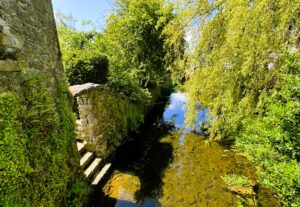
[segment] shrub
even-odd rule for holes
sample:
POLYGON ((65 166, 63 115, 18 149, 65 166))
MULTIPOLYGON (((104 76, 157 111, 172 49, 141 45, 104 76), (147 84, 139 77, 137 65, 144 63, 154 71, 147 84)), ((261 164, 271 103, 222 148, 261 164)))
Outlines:
POLYGON ((79 58, 76 54, 72 55, 69 59, 65 60, 65 69, 67 78, 70 85, 82 84, 90 82, 94 83, 98 83, 102 84, 107 82, 108 70, 109 66, 109 62, 106 56, 100 55, 93 55, 89 56, 85 55, 79 55, 79 58))
POLYGON ((265 109, 264 113, 260 116, 249 118, 243 122, 244 129, 237 138, 236 143, 236 147, 242 151, 246 152, 254 161, 262 167, 262 172, 260 175, 262 182, 276 191, 281 196, 283 203, 287 206, 300 206, 300 166, 299 162, 300 158, 300 99, 300 59, 299 55, 293 54, 288 54, 283 57, 284 63, 280 70, 279 78, 275 87, 266 98, 262 100, 265 109))

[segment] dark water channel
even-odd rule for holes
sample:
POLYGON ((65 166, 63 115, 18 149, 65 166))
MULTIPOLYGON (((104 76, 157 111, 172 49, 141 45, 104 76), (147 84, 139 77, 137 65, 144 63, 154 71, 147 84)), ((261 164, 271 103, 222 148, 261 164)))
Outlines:
MULTIPOLYGON (((186 96, 182 93, 174 93, 170 95, 170 100, 166 107, 162 106, 157 107, 150 114, 144 126, 140 129, 140 133, 124 144, 117 152, 112 171, 108 174, 106 179, 100 184, 95 192, 91 206, 98 207, 132 207, 136 206, 143 207, 181 207, 190 206, 201 207, 241 207, 238 195, 227 189, 222 177, 228 174, 242 175, 252 180, 256 181, 255 168, 250 166, 245 158, 237 154, 233 151, 215 142, 209 141, 203 136, 198 134, 193 133, 184 125, 186 96)), ((273 207, 280 206, 270 191, 258 185, 255 190, 256 192, 255 206, 267 207, 271 206, 273 207)), ((198 124, 205 121, 207 110, 199 111, 198 118, 198 124)))

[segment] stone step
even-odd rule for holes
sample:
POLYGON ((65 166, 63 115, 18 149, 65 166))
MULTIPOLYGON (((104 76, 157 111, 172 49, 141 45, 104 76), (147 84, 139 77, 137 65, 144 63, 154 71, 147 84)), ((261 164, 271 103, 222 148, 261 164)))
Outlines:
POLYGON ((84 167, 85 166, 87 165, 92 158, 93 157, 93 153, 91 152, 86 152, 80 160, 80 166, 84 167))
POLYGON ((77 148, 80 153, 84 148, 85 146, 85 144, 81 142, 77 142, 77 148))
POLYGON ((90 165, 84 172, 85 176, 88 178, 93 174, 96 169, 100 164, 101 160, 100 158, 95 158, 94 160, 90 165))
POLYGON ((76 122, 76 130, 78 131, 82 131, 82 124, 80 119, 77 119, 76 122))
POLYGON ((77 118, 76 123, 77 126, 81 126, 82 124, 81 125, 81 121, 82 120, 78 119, 77 118))
POLYGON ((105 165, 102 169, 96 176, 92 183, 92 185, 96 185, 100 182, 103 177, 107 172, 111 166, 111 163, 109 163, 105 165))
POLYGON ((85 141, 85 137, 81 136, 77 136, 76 139, 79 141, 85 141))
POLYGON ((76 131, 75 130, 76 138, 77 140, 84 141, 85 139, 84 134, 82 132, 76 131))

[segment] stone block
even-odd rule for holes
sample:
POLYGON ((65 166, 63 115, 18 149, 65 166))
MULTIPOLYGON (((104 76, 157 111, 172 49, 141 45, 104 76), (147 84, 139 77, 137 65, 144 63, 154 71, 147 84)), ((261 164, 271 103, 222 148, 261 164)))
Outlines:
POLYGON ((18 64, 21 71, 27 71, 25 70, 29 69, 28 62, 24 61, 18 61, 18 64))
POLYGON ((21 70, 17 61, 8 61, 0 60, 0 72, 20 72, 21 70))
POLYGON ((83 117, 87 118, 86 117, 91 113, 89 110, 82 110, 80 106, 79 108, 80 116, 83 117))
POLYGON ((92 105, 80 105, 79 107, 81 110, 90 111, 94 108, 93 107, 92 105))
POLYGON ((87 120, 85 119, 81 119, 80 118, 82 127, 86 126, 87 124, 87 120))
POLYGON ((90 114, 90 115, 87 116, 88 122, 89 124, 94 126, 98 124, 98 121, 95 116, 94 116, 90 114))

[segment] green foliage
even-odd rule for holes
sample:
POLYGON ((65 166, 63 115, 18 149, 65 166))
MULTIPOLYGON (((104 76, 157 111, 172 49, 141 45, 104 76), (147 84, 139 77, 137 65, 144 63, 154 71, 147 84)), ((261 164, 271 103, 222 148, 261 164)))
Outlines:
POLYGON ((199 42, 196 48, 196 59, 194 63, 196 70, 187 87, 189 92, 190 101, 188 118, 191 123, 195 117, 194 109, 199 101, 204 105, 210 109, 213 116, 213 126, 210 130, 211 136, 218 139, 229 138, 233 138, 242 126, 241 121, 246 117, 259 112, 256 106, 259 102, 261 96, 274 86, 276 78, 276 73, 283 63, 282 56, 286 50, 290 50, 293 46, 298 44, 297 39, 299 32, 296 26, 299 22, 298 12, 299 2, 282 0, 278 1, 271 0, 257 1, 250 1, 239 0, 237 1, 228 0, 224 1, 217 1, 210 3, 206 0, 206 8, 198 7, 198 14, 202 26, 201 35, 199 42))
POLYGON ((26 155, 26 146, 28 141, 27 136, 23 131, 21 121, 18 116, 22 111, 22 107, 17 99, 14 94, 11 93, 1 94, 0 101, 0 148, 0 156, 1 160, 0 165, 0 175, 1 179, 0 184, 0 206, 11 206, 23 203, 25 207, 30 205, 29 199, 27 202, 25 196, 20 196, 25 194, 25 189, 30 183, 30 181, 26 179, 27 175, 33 172, 33 170, 29 163, 31 162, 26 155))
POLYGON ((236 140, 236 148, 244 152, 255 162, 262 167, 261 176, 262 182, 276 191, 281 196, 283 203, 287 206, 300 206, 299 172, 299 119, 299 85, 300 81, 299 76, 299 41, 300 31, 298 26, 300 22, 300 16, 299 12, 300 2, 295 0, 255 0, 251 1, 237 0, 211 1, 205 0, 193 1, 178 1, 188 8, 182 10, 179 16, 183 24, 191 24, 201 32, 195 38, 199 40, 190 59, 191 68, 189 72, 191 77, 186 86, 189 98, 187 121, 191 126, 195 120, 199 103, 204 107, 209 108, 212 118, 209 130, 211 138, 224 141, 236 140))
POLYGON ((107 139, 107 148, 112 151, 116 149, 117 146, 119 146, 122 140, 129 132, 133 132, 137 130, 140 125, 143 121, 143 106, 138 106, 134 104, 126 97, 122 96, 114 91, 105 87, 100 91, 96 91, 97 95, 95 95, 96 99, 94 99, 95 103, 92 103, 97 106, 98 115, 96 114, 98 120, 106 120, 98 124, 102 136, 101 143, 105 139, 107 139))
POLYGON ((222 178, 227 185, 232 186, 247 186, 249 185, 251 181, 246 177, 242 175, 243 176, 238 176, 233 174, 229 174, 222 177, 222 178))
POLYGON ((170 80, 170 73, 168 70, 171 64, 170 59, 175 58, 174 48, 167 47, 167 36, 163 33, 163 29, 174 16, 172 7, 166 6, 164 0, 149 0, 151 1, 135 0, 131 1, 125 0, 118 0, 112 13, 108 18, 107 27, 104 32, 104 36, 106 47, 106 53, 110 61, 110 72, 109 85, 114 88, 123 92, 124 94, 129 95, 132 100, 145 102, 145 100, 150 100, 150 91, 158 87, 162 88, 166 86, 170 80), (168 60, 165 58, 168 54, 168 60))
POLYGON ((58 26, 58 29, 63 57, 63 61, 66 74, 69 84, 72 85, 81 84, 90 82, 95 83, 106 83, 108 75, 109 62, 106 56, 102 54, 100 48, 99 49, 95 43, 99 37, 101 40, 101 34, 94 31, 87 32, 81 31, 77 31, 68 27, 58 26))
POLYGON ((118 0, 116 4, 115 12, 108 18, 108 25, 105 32, 109 47, 117 46, 115 50, 109 51, 110 57, 113 56, 112 61, 111 75, 115 78, 119 72, 125 72, 133 74, 139 81, 140 86, 145 87, 152 87, 159 85, 160 79, 164 75, 165 71, 163 59, 165 54, 163 47, 164 40, 161 34, 161 29, 155 27, 161 15, 162 2, 155 0, 147 1, 147 2, 139 0, 130 1, 126 0, 118 0))
POLYGON ((236 147, 244 151, 254 159, 254 161, 261 165, 263 169, 262 180, 264 184, 276 190, 281 196, 285 205, 290 206, 300 206, 300 166, 299 162, 300 158, 299 154, 300 136, 300 112, 299 108, 300 104, 300 59, 299 54, 287 54, 284 58, 284 63, 279 72, 277 83, 274 89, 270 91, 270 95, 265 98, 264 107, 265 108, 263 116, 258 116, 245 120, 245 128, 237 139, 236 143, 236 147))
POLYGON ((129 97, 131 101, 137 103, 148 104, 151 99, 151 92, 157 88, 165 88, 170 86, 171 78, 170 72, 172 67, 174 67, 173 63, 176 58, 179 60, 183 53, 183 37, 181 40, 180 51, 167 42, 167 35, 163 31, 166 26, 175 16, 172 6, 168 5, 162 0, 152 0, 148 1, 136 0, 132 1, 124 0, 116 0, 114 9, 107 19, 107 26, 103 33, 94 31, 76 31, 72 26, 72 17, 65 17, 60 14, 58 30, 62 50, 65 69, 70 85, 87 82, 106 83, 106 76, 108 64, 104 64, 101 59, 101 67, 97 67, 93 63, 93 58, 104 55, 109 59, 108 80, 108 85, 118 91, 129 97), (94 74, 93 71, 97 68, 103 73, 96 79, 91 79, 90 73, 94 74))
POLYGON ((152 97, 150 91, 146 88, 140 87, 138 78, 133 74, 120 71, 115 77, 110 76, 109 80, 108 85, 115 90, 129 97, 129 98, 132 102, 145 104, 149 104, 151 97, 152 97))
POLYGON ((0 186, 1 186, 0 204, 3 206, 57 206, 62 205, 67 202, 68 187, 69 183, 75 181, 79 159, 77 153, 75 144, 74 123, 74 117, 69 102, 67 87, 58 83, 57 91, 55 91, 57 103, 52 101, 51 96, 44 82, 45 77, 40 75, 36 76, 31 74, 29 79, 24 80, 22 87, 23 93, 23 98, 16 98, 17 94, 7 93, 0 97, 0 103, 1 107, 0 131, 1 139, 0 144, 1 168, 0 172, 1 178, 0 186))
POLYGON ((104 56, 99 55, 101 56, 86 57, 86 55, 80 57, 72 56, 74 57, 66 61, 66 68, 65 66, 66 74, 67 78, 70 85, 82 84, 91 82, 92 83, 105 83, 107 82, 108 70, 108 59, 104 56))
POLYGON ((86 199, 86 198, 89 194, 90 193, 90 189, 88 187, 85 182, 76 180, 78 181, 75 181, 70 188, 68 198, 68 202, 67 206, 69 207, 73 207, 82 206, 82 200, 86 199))

